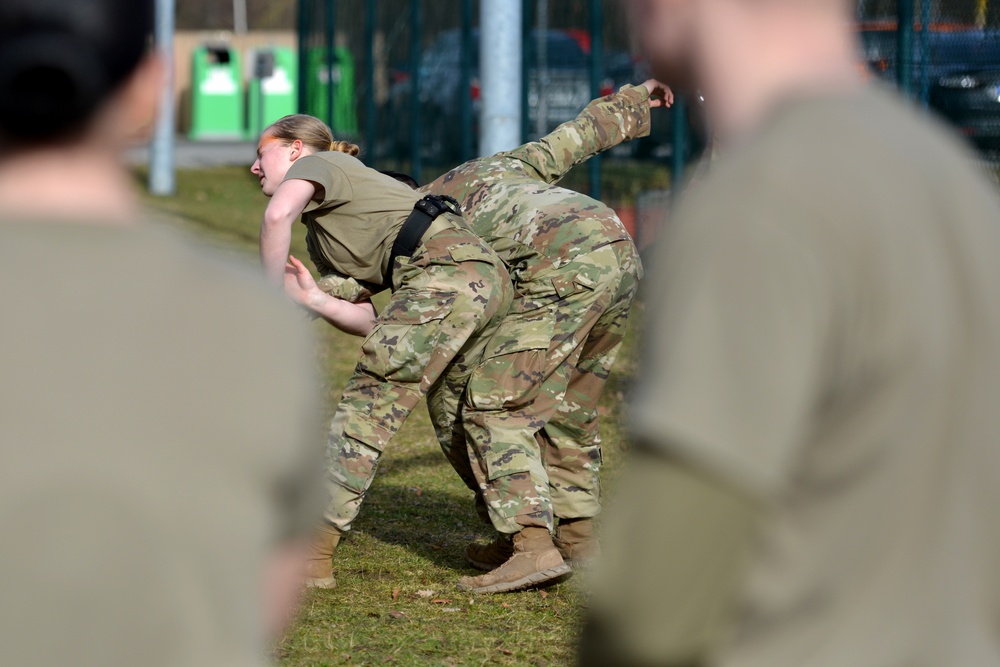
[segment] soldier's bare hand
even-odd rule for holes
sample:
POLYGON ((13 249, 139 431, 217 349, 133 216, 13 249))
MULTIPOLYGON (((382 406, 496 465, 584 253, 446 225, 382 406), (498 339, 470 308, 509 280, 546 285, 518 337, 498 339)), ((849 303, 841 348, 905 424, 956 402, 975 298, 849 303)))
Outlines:
POLYGON ((290 255, 285 268, 284 279, 284 290, 287 296, 297 304, 309 308, 315 306, 316 302, 322 300, 325 295, 318 287, 312 275, 302 262, 290 255))
POLYGON ((654 79, 649 79, 642 84, 650 92, 650 107, 655 108, 664 107, 668 108, 672 106, 674 102, 674 94, 671 88, 665 84, 654 79))

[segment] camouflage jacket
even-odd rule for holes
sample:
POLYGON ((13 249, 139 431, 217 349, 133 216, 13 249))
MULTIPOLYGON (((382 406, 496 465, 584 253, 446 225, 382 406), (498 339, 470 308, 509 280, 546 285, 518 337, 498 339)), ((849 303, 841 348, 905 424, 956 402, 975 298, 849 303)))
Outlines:
MULTIPOLYGON (((515 282, 525 281, 546 269, 558 267, 609 243, 631 239, 616 214, 604 204, 585 195, 554 185, 573 168, 593 156, 627 141, 649 135, 650 128, 649 92, 642 86, 627 86, 617 93, 597 100, 587 106, 575 120, 562 124, 546 137, 508 152, 467 162, 420 189, 421 192, 450 195, 459 201, 465 218, 476 233, 490 245, 506 263, 515 282)), ((319 282, 323 290, 340 298, 356 301, 372 296, 368 288, 352 280, 336 275, 326 275, 319 282)))
POLYGON ((649 93, 643 86, 627 86, 617 93, 593 102, 574 120, 563 124, 546 137, 508 152, 467 162, 424 187, 421 191, 452 196, 459 201, 464 216, 475 232, 485 240, 507 264, 516 283, 529 280, 537 273, 560 266, 609 243, 631 239, 616 214, 604 204, 585 195, 555 185, 569 170, 593 156, 628 140, 648 135, 650 126, 649 93))

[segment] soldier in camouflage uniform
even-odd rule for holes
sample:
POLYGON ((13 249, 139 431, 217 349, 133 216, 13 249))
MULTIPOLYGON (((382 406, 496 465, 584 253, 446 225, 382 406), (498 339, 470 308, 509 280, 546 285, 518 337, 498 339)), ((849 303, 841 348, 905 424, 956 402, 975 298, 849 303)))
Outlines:
POLYGON ((355 160, 356 146, 334 142, 328 128, 315 117, 295 116, 278 121, 262 135, 253 172, 259 176, 264 193, 272 197, 261 230, 261 258, 267 275, 284 283, 286 293, 295 301, 348 333, 366 335, 360 360, 344 391, 330 429, 327 466, 330 500, 324 523, 316 533, 308 575, 310 585, 326 588, 335 586, 331 559, 341 536, 349 530, 374 476, 379 457, 419 401, 436 381, 456 372, 464 374, 479 358, 508 310, 512 296, 512 283, 501 259, 472 232, 460 216, 449 213, 439 199, 431 210, 417 193, 355 160), (376 318, 370 300, 352 304, 322 292, 303 263, 288 256, 291 227, 300 215, 307 228, 306 243, 321 273, 337 272, 393 291, 388 307, 376 318), (399 250, 407 237, 413 246, 399 250))
POLYGON ((493 572, 459 582, 464 589, 489 592, 503 589, 532 568, 520 538, 531 527, 532 541, 542 544, 555 526, 555 545, 567 561, 592 559, 598 550, 591 520, 600 512, 601 445, 597 411, 598 401, 620 349, 641 271, 638 253, 622 223, 611 209, 592 198, 554 185, 575 165, 626 140, 647 135, 650 127, 650 94, 665 88, 651 82, 649 86, 634 86, 591 104, 576 120, 565 124, 541 140, 502 154, 465 163, 423 189, 456 198, 473 228, 507 263, 517 293, 510 311, 469 380, 462 413, 463 430, 454 418, 456 406, 448 404, 453 390, 429 395, 430 409, 441 441, 450 443, 450 461, 460 469, 467 449, 462 440, 468 434, 474 457, 470 464, 478 493, 500 535, 489 547, 470 545, 466 555, 473 565, 493 572))
MULTIPOLYGON (((576 120, 563 125, 543 139, 510 152, 466 163, 421 190, 456 197, 472 227, 506 262, 516 289, 514 304, 490 344, 482 364, 451 375, 429 391, 428 400, 432 419, 448 459, 477 496, 481 512, 501 534, 490 546, 470 545, 465 556, 475 567, 496 572, 463 580, 459 585, 480 592, 511 590, 538 582, 539 572, 550 572, 557 560, 587 561, 598 553, 592 520, 599 512, 601 452, 597 404, 621 345, 641 269, 635 245, 614 212, 594 199, 553 185, 575 165, 619 143, 649 134, 651 93, 669 94, 669 90, 654 81, 593 102, 576 120), (559 522, 554 546, 550 535, 555 519, 559 522)), ((338 285, 342 296, 358 296, 359 285, 338 285)))

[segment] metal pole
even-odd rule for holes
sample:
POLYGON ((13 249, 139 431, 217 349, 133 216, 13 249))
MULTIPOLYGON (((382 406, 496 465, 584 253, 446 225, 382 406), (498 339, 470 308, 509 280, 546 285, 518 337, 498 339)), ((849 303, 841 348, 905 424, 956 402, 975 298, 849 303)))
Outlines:
POLYGON ((310 74, 316 75, 309 70, 309 53, 308 49, 310 29, 310 18, 312 6, 312 0, 298 0, 298 57, 299 61, 298 72, 298 113, 308 113, 308 94, 311 83, 310 74))
POLYGON ((413 178, 421 183, 422 113, 422 107, 420 98, 421 82, 420 66, 422 47, 422 29, 421 0, 411 0, 411 29, 412 33, 410 48, 411 83, 410 110, 410 130, 411 158, 410 173, 413 178))
POLYGON ((532 65, 538 65, 532 62, 527 53, 528 46, 531 42, 534 25, 534 12, 531 11, 534 0, 522 0, 522 45, 521 78, 521 143, 527 143, 531 138, 530 115, 530 99, 532 76, 532 65))
POLYGON ((336 0, 326 0, 325 31, 327 78, 326 97, 326 124, 336 133, 337 131, 335 120, 335 71, 337 66, 336 47, 336 0))
MULTIPOLYGON (((591 98, 596 99, 600 93, 602 76, 603 44, 602 34, 603 12, 603 5, 602 0, 590 0, 590 7, 591 59, 590 67, 591 89, 591 98)), ((589 193, 592 198, 601 199, 602 163, 601 156, 596 156, 588 162, 589 184, 589 193)))
POLYGON ((245 35, 248 31, 247 4, 246 0, 233 0, 234 32, 238 35, 245 35))
POLYGON ((483 109, 481 127, 481 154, 490 155, 517 147, 520 143, 522 126, 521 109, 518 101, 522 82, 523 8, 521 0, 481 0, 481 59, 483 109))
POLYGON ((671 187, 672 196, 675 202, 682 186, 683 176, 686 164, 687 142, 687 132, 688 128, 687 117, 687 101, 683 95, 678 95, 671 110, 672 114, 673 151, 672 158, 671 187))
POLYGON ((920 0, 922 9, 921 14, 920 57, 920 101, 925 108, 929 107, 931 57, 930 40, 932 25, 932 13, 931 0, 920 0))
POLYGON ((472 158, 474 149, 473 128, 472 85, 475 42, 473 34, 473 22, 474 0, 462 0, 461 15, 461 71, 459 87, 461 104, 460 108, 461 130, 461 150, 460 159, 464 162, 472 158))
POLYGON ((897 34, 897 66, 898 84, 901 91, 909 96, 913 91, 914 19, 914 0, 899 0, 898 5, 897 34))
POLYGON ((156 15, 155 38, 167 72, 161 93, 158 116, 150 151, 149 189, 154 196, 168 196, 176 194, 176 180, 174 158, 175 112, 174 85, 174 46, 175 4, 174 0, 156 0, 156 15))
POLYGON ((370 167, 374 164, 377 153, 377 108, 375 96, 376 92, 376 58, 375 35, 377 23, 377 0, 366 0, 365 45, 367 56, 365 112, 366 126, 365 130, 367 155, 370 167))
POLYGON ((537 15, 535 31, 536 35, 535 41, 535 65, 537 73, 537 95, 535 133, 540 137, 547 134, 548 124, 548 94, 551 83, 548 68, 548 15, 549 11, 548 0, 537 0, 537 15))

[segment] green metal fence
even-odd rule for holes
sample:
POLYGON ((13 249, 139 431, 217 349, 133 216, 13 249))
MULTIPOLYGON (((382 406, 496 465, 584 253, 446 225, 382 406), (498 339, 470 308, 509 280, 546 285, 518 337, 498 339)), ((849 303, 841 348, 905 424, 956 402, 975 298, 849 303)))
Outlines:
MULTIPOLYGON (((479 105, 478 90, 479 0, 299 0, 300 63, 299 109, 326 119, 338 135, 359 141, 370 164, 405 168, 419 176, 425 165, 443 169, 477 153, 479 105)), ((861 0, 858 4, 858 25, 864 47, 864 62, 876 75, 892 82, 943 117, 983 149, 993 149, 1000 137, 1000 0, 861 0)), ((633 54, 619 0, 524 0, 524 83, 522 91, 523 135, 527 140, 576 114, 588 100, 625 83, 643 81, 649 70, 633 54)), ((671 161, 678 170, 705 144, 695 123, 697 100, 687 100, 668 113, 657 115, 652 138, 615 152, 612 157, 671 161)), ((591 166, 590 191, 600 195, 600 162, 591 166)))

